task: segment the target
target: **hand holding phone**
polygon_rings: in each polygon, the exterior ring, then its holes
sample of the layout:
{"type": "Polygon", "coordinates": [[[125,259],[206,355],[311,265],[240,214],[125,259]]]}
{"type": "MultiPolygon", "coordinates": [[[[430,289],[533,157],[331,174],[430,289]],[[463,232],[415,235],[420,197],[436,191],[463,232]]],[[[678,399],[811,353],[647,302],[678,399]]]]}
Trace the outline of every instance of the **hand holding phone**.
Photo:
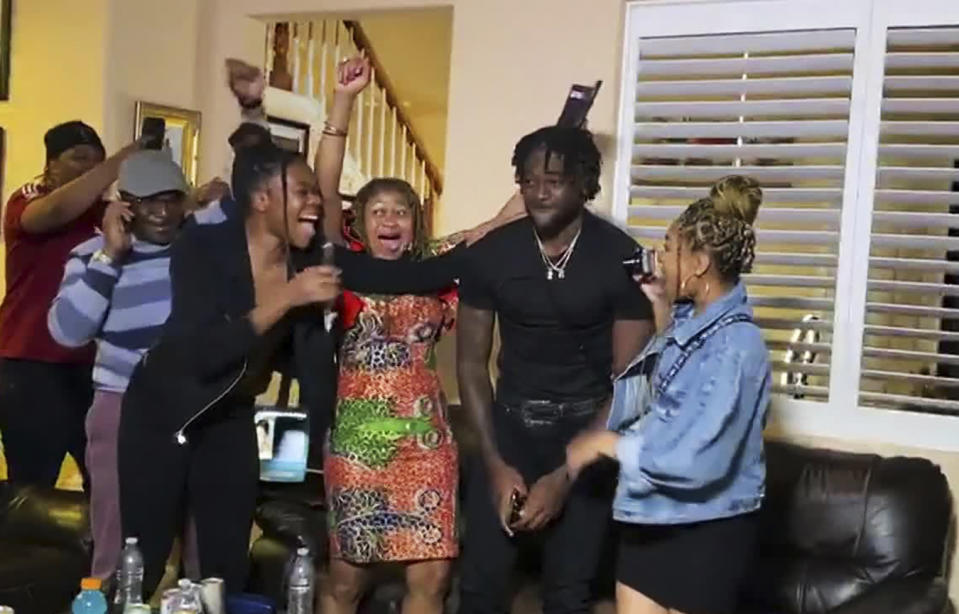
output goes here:
{"type": "Polygon", "coordinates": [[[590,110],[602,84],[602,80],[598,80],[594,86],[587,86],[575,84],[571,87],[562,111],[557,123],[558,126],[564,126],[584,128],[589,110],[590,110]]]}
{"type": "Polygon", "coordinates": [[[133,212],[129,203],[121,201],[111,202],[106,209],[102,223],[102,229],[104,237],[104,252],[111,260],[116,261],[125,257],[129,252],[132,246],[132,233],[130,229],[134,216],[133,212]]]}
{"type": "Polygon", "coordinates": [[[166,125],[165,119],[157,117],[144,117],[142,121],[140,135],[140,142],[143,149],[162,150],[165,141],[166,125]]]}

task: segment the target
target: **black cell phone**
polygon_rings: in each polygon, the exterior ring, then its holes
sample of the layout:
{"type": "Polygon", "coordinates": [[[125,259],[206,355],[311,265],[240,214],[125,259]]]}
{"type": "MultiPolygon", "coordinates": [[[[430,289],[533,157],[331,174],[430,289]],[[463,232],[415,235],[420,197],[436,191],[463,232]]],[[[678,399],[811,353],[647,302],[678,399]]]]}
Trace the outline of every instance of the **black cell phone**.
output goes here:
{"type": "Polygon", "coordinates": [[[512,525],[520,521],[522,517],[520,513],[525,503],[525,497],[518,492],[514,490],[511,495],[510,500],[511,509],[510,511],[509,524],[512,525]]]}
{"type": "Polygon", "coordinates": [[[598,80],[593,86],[588,86],[575,84],[571,87],[562,111],[557,123],[558,126],[583,127],[590,109],[602,84],[602,80],[598,80]]]}
{"type": "Polygon", "coordinates": [[[165,139],[166,125],[165,119],[157,117],[144,117],[141,126],[141,136],[145,149],[161,150],[163,147],[165,139]]]}
{"type": "Polygon", "coordinates": [[[639,277],[644,280],[653,279],[656,275],[657,259],[655,250],[645,249],[641,246],[638,246],[630,258],[625,259],[622,263],[628,274],[632,277],[639,277]]]}

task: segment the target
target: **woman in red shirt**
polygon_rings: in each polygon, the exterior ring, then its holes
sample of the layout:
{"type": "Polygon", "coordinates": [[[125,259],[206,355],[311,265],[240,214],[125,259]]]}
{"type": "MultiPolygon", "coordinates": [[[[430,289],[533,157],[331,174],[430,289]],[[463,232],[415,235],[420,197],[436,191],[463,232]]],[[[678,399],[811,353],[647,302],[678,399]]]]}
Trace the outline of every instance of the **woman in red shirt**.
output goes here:
{"type": "Polygon", "coordinates": [[[138,147],[131,145],[108,158],[97,132],[78,120],[55,126],[45,134],[46,162],[42,177],[14,191],[4,212],[3,231],[6,260],[6,292],[0,307],[0,436],[11,482],[55,485],[65,453],[69,453],[84,471],[84,419],[92,397],[91,372],[95,348],[68,349],[53,341],[47,327],[47,313],[59,286],[70,250],[94,235],[104,212],[103,192],[116,180],[120,162],[138,147]]]}

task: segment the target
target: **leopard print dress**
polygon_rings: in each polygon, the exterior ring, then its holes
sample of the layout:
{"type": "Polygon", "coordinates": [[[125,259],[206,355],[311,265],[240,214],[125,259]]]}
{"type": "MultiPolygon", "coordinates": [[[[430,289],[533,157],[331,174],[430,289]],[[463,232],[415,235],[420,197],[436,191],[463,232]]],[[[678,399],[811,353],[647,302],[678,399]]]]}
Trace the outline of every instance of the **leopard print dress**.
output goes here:
{"type": "Polygon", "coordinates": [[[447,419],[446,404],[436,366],[435,345],[443,331],[451,326],[457,303],[454,294],[443,297],[415,296],[383,297],[359,295],[362,306],[347,329],[340,353],[339,396],[333,425],[328,439],[324,467],[331,556],[357,564],[456,558],[459,549],[455,526],[458,471],[457,449],[447,419]]]}

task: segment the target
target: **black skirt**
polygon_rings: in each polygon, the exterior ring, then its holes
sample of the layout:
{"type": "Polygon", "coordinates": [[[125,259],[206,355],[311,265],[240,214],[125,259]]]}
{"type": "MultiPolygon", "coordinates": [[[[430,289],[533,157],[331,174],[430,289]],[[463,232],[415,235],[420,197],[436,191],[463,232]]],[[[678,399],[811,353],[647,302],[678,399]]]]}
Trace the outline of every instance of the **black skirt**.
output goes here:
{"type": "Polygon", "coordinates": [[[758,512],[730,518],[692,524],[670,525],[644,525],[619,523],[619,542],[617,576],[619,582],[641,593],[661,606],[692,614],[730,614],[736,612],[739,594],[747,573],[751,570],[757,547],[758,512]]]}

